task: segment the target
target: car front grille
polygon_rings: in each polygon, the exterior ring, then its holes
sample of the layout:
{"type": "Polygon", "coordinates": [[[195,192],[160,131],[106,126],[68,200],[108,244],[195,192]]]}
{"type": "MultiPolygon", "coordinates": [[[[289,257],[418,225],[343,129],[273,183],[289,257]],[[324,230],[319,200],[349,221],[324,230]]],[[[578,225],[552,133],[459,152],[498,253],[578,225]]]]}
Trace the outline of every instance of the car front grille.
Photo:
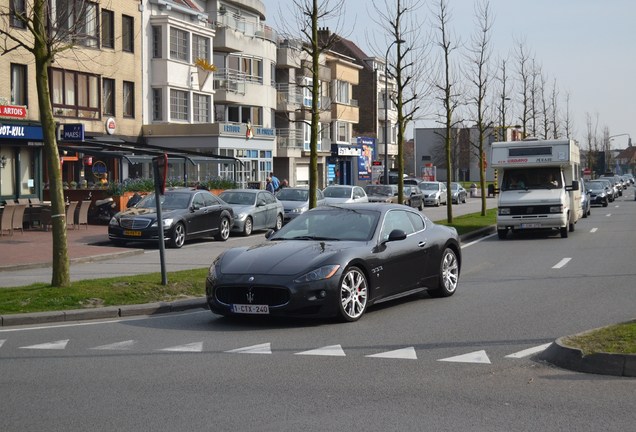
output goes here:
{"type": "Polygon", "coordinates": [[[120,218],[120,227],[127,229],[144,229],[148,227],[151,223],[151,219],[131,218],[120,218]]]}
{"type": "Polygon", "coordinates": [[[545,214],[549,214],[552,206],[544,205],[540,205],[536,206],[524,206],[510,207],[510,213],[512,216],[535,215],[545,214]]]}
{"type": "Polygon", "coordinates": [[[220,286],[215,291],[216,299],[220,302],[226,304],[250,304],[274,306],[280,306],[288,303],[290,299],[290,293],[286,288],[265,286],[220,286]]]}

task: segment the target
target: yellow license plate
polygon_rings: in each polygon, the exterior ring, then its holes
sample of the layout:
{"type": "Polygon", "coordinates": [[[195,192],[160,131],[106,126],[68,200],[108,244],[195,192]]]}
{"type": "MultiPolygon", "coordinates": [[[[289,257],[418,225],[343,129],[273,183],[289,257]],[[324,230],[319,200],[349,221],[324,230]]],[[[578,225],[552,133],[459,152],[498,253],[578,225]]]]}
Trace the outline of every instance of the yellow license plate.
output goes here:
{"type": "Polygon", "coordinates": [[[133,230],[124,230],[124,235],[127,236],[139,237],[142,236],[142,232],[141,231],[133,230]]]}

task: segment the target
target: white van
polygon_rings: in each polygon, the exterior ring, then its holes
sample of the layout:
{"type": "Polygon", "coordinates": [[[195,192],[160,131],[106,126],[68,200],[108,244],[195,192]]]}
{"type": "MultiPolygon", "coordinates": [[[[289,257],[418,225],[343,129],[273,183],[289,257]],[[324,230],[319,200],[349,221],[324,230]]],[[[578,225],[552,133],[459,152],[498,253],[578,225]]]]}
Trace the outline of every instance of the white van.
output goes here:
{"type": "Polygon", "coordinates": [[[505,239],[510,231],[541,229],[559,229],[562,238],[568,237],[568,232],[574,231],[576,222],[582,217],[580,182],[580,157],[579,148],[574,140],[547,140],[527,139],[522,141],[498,142],[492,144],[491,163],[498,173],[498,202],[497,231],[500,239],[505,239]]]}

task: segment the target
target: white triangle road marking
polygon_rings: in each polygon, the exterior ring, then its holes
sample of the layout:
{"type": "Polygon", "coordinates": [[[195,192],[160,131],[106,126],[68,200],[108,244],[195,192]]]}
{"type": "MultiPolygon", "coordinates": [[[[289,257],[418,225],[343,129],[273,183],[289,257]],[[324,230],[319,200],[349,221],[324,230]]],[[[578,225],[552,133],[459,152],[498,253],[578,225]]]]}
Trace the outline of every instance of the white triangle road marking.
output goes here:
{"type": "Polygon", "coordinates": [[[161,349],[158,351],[179,352],[202,352],[203,344],[203,342],[195,342],[193,343],[161,349]]]}
{"type": "Polygon", "coordinates": [[[137,342],[134,340],[125,340],[127,341],[118,342],[91,348],[89,349],[98,350],[128,350],[137,342]]]}
{"type": "Polygon", "coordinates": [[[224,351],[227,353],[234,353],[257,354],[272,354],[271,349],[271,343],[265,343],[241,348],[233,349],[234,350],[224,351]]]}
{"type": "Polygon", "coordinates": [[[69,338],[65,340],[61,340],[53,342],[33,345],[29,346],[19,347],[22,349],[48,349],[52,350],[59,349],[65,349],[68,342],[69,342],[69,338]]]}
{"type": "Polygon", "coordinates": [[[405,348],[389,351],[365,356],[372,358],[381,358],[402,359],[412,359],[416,360],[417,356],[414,347],[405,348]]]}
{"type": "Polygon", "coordinates": [[[517,359],[525,357],[544,351],[547,347],[551,345],[551,343],[547,343],[542,345],[530,348],[511,354],[504,356],[507,358],[517,358],[517,359]]]}
{"type": "Polygon", "coordinates": [[[449,362],[470,363],[491,364],[491,363],[485,351],[481,350],[461,355],[442,359],[437,360],[439,361],[449,362]]]}
{"type": "Polygon", "coordinates": [[[0,340],[0,347],[2,347],[2,346],[6,340],[7,339],[2,339],[4,340],[0,340]]]}
{"type": "Polygon", "coordinates": [[[312,350],[302,352],[294,353],[297,355],[307,355],[330,356],[347,356],[342,349],[341,345],[330,345],[332,346],[327,346],[312,350]]]}

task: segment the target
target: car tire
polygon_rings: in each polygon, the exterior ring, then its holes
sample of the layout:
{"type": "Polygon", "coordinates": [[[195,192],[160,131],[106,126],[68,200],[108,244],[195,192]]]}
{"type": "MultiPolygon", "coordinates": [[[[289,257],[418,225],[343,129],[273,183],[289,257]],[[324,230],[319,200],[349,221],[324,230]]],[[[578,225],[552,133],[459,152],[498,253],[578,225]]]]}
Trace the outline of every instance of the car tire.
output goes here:
{"type": "Polygon", "coordinates": [[[251,217],[247,217],[244,224],[243,233],[242,231],[243,236],[249,236],[252,234],[253,230],[253,223],[251,217]]]}
{"type": "Polygon", "coordinates": [[[569,223],[568,227],[569,231],[570,232],[574,232],[575,230],[575,224],[573,223],[569,223]]]}
{"type": "Polygon", "coordinates": [[[450,248],[446,248],[443,253],[440,262],[438,282],[438,287],[429,290],[429,294],[433,297],[447,297],[451,296],[455,293],[459,279],[459,264],[455,252],[450,248]]]}
{"type": "Polygon", "coordinates": [[[418,209],[419,211],[423,211],[424,210],[424,206],[423,201],[419,203],[418,209]]]}
{"type": "Polygon", "coordinates": [[[565,227],[560,228],[560,232],[561,238],[568,238],[568,228],[567,226],[565,227]]]}
{"type": "Polygon", "coordinates": [[[185,242],[185,235],[186,237],[185,226],[181,223],[177,223],[173,229],[169,244],[173,248],[181,248],[185,242]]]}
{"type": "Polygon", "coordinates": [[[441,204],[441,200],[437,199],[439,200],[436,200],[435,205],[437,207],[439,207],[441,204]]]}
{"type": "Polygon", "coordinates": [[[357,267],[353,266],[346,269],[341,278],[339,285],[338,308],[339,314],[338,318],[345,322],[352,322],[356,321],[363,315],[366,310],[368,301],[369,289],[366,277],[362,270],[357,267]]]}
{"type": "Polygon", "coordinates": [[[604,207],[608,207],[609,203],[609,201],[607,198],[606,200],[602,202],[602,206],[604,207]]]}
{"type": "Polygon", "coordinates": [[[466,200],[466,196],[464,196],[462,202],[463,203],[465,204],[467,201],[466,200]]]}
{"type": "Polygon", "coordinates": [[[582,217],[585,218],[587,218],[588,214],[588,211],[584,209],[582,217]]]}
{"type": "Polygon", "coordinates": [[[501,240],[505,240],[507,238],[508,230],[504,228],[505,229],[497,229],[498,238],[501,240]]]}
{"type": "Polygon", "coordinates": [[[230,223],[228,218],[224,217],[223,217],[220,222],[218,231],[216,235],[215,234],[215,239],[219,241],[225,241],[229,238],[230,232],[230,223]]]}
{"type": "Polygon", "coordinates": [[[283,216],[280,214],[278,214],[276,219],[276,223],[274,229],[275,231],[279,231],[282,227],[283,225],[283,216]]]}

